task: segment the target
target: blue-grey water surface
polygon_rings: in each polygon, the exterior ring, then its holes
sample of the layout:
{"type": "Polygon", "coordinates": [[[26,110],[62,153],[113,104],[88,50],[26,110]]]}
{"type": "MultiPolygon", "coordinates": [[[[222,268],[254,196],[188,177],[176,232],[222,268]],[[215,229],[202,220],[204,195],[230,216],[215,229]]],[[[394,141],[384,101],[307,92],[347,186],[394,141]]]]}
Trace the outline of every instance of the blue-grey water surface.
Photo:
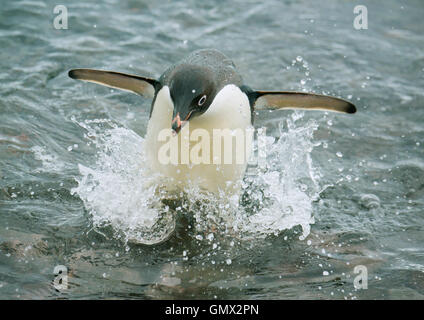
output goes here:
{"type": "MultiPolygon", "coordinates": [[[[97,299],[101,298],[178,299],[424,299],[424,20],[424,4],[421,0],[399,1],[222,1],[138,1],[134,0],[80,1],[2,1],[0,15],[0,299],[97,299]],[[138,193],[124,169],[131,163],[139,163],[137,151],[128,152],[132,159],[121,158],[122,149],[135,150],[145,134],[151,101],[128,93],[72,80],[66,75],[69,69],[79,67],[98,68],[158,77],[165,68],[190,52],[201,48],[217,48],[233,59],[246,83],[255,89],[278,90],[303,90],[327,93],[349,99],[357,105],[358,111],[355,115],[295,111],[260,112],[254,124],[267,128],[268,135],[280,140],[281,151],[272,152],[275,168],[282,168],[279,160],[302,159],[299,166],[290,163],[285,181],[267,186],[288,212],[270,211],[270,222],[258,221],[249,225],[249,236],[221,236],[220,232],[199,234],[186,227],[190,222],[178,220],[176,231],[167,242],[150,246],[128,241],[128,225],[115,216],[116,208],[128,207],[129,212],[138,208],[131,202],[138,193]],[[353,9],[358,3],[368,7],[368,30],[355,30],[353,9]],[[68,290],[55,290],[53,268],[62,264],[69,269],[68,290]],[[66,4],[69,17],[67,30],[55,29],[53,8],[58,4],[66,4]],[[354,267],[364,265],[368,272],[368,289],[354,289],[354,267]],[[85,179],[98,179],[90,185],[85,179]]],[[[265,180],[276,176],[274,171],[264,174],[265,180]]]]}

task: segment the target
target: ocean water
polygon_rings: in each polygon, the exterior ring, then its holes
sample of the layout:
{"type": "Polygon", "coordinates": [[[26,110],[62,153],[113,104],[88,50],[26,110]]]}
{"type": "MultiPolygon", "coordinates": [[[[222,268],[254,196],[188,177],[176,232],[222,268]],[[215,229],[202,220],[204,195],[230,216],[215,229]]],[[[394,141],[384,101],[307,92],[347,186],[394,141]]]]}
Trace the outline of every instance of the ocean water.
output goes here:
{"type": "Polygon", "coordinates": [[[67,5],[68,29],[54,29],[56,1],[3,1],[0,11],[0,217],[0,299],[356,299],[424,299],[424,40],[423,1],[384,1],[238,1],[73,1],[67,5]],[[241,197],[226,199],[200,193],[193,186],[184,196],[169,200],[167,212],[158,210],[157,178],[146,172],[144,142],[151,101],[128,93],[69,79],[67,70],[79,67],[98,68],[158,77],[172,63],[199,48],[217,48],[233,59],[246,83],[255,89],[304,91],[330,94],[354,101],[358,110],[354,115],[321,112],[279,111],[258,111],[254,126],[266,128],[267,168],[252,167],[245,179],[241,197]],[[355,30],[353,8],[360,3],[368,8],[368,29],[355,30]],[[54,288],[55,266],[67,267],[68,289],[58,290],[54,288]],[[367,288],[355,287],[355,278],[361,275],[367,279],[367,288]]]}

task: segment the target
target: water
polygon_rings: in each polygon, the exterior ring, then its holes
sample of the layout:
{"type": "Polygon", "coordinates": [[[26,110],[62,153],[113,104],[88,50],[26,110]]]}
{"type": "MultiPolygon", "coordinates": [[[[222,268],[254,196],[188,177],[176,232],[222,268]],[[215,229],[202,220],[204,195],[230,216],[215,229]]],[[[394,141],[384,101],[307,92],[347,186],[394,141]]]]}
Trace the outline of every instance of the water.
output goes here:
{"type": "Polygon", "coordinates": [[[67,5],[69,15],[68,30],[53,29],[55,1],[4,1],[0,10],[0,252],[0,299],[69,298],[127,298],[156,299],[168,298],[247,299],[424,299],[423,207],[424,197],[424,108],[423,4],[419,1],[390,1],[366,3],[369,15],[369,29],[359,31],[352,28],[354,3],[326,0],[317,3],[306,1],[231,2],[209,1],[202,4],[192,1],[109,1],[74,2],[67,5]],[[67,77],[67,70],[77,67],[101,68],[158,77],[165,67],[193,50],[205,47],[218,48],[234,60],[246,83],[257,89],[284,89],[323,92],[349,99],[358,106],[356,115],[292,111],[260,112],[255,121],[257,127],[267,127],[268,167],[246,177],[243,198],[222,200],[190,190],[182,197],[169,198],[169,213],[158,213],[154,187],[159,181],[145,173],[143,144],[151,101],[120,91],[74,81],[67,77]],[[53,268],[64,264],[69,270],[69,289],[61,293],[53,288],[53,268]],[[357,290],[354,286],[354,267],[364,265],[368,272],[368,290],[357,290]]]}

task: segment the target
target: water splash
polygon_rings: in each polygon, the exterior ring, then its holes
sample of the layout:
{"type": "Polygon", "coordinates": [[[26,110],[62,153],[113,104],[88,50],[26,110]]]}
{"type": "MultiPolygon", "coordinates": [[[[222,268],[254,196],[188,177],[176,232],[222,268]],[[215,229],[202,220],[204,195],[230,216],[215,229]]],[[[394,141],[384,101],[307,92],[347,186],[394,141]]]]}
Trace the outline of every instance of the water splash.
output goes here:
{"type": "Polygon", "coordinates": [[[161,203],[161,193],[160,189],[162,178],[149,172],[145,166],[144,139],[131,130],[118,127],[110,122],[106,122],[111,128],[102,131],[103,126],[97,124],[104,123],[103,119],[94,121],[76,122],[87,130],[86,137],[90,139],[98,151],[96,164],[91,168],[80,164],[79,169],[81,176],[76,178],[79,186],[71,190],[72,194],[77,194],[82,200],[86,208],[92,215],[94,228],[99,228],[110,225],[115,230],[117,237],[122,237],[126,241],[134,241],[149,244],[161,242],[168,237],[175,227],[175,220],[169,208],[161,203]]]}
{"type": "Polygon", "coordinates": [[[268,163],[266,170],[258,171],[256,176],[250,178],[251,185],[256,192],[256,196],[259,201],[259,205],[253,213],[247,219],[242,219],[240,226],[241,230],[257,237],[259,235],[266,236],[270,234],[277,234],[282,231],[300,225],[303,231],[300,239],[306,238],[310,231],[310,225],[314,223],[314,219],[312,215],[312,203],[318,195],[320,173],[313,167],[311,155],[313,148],[320,144],[313,141],[313,133],[318,127],[317,123],[312,120],[303,125],[296,123],[303,118],[303,113],[294,113],[285,122],[281,122],[279,128],[279,138],[273,143],[268,145],[267,159],[268,163]],[[258,189],[261,194],[257,197],[258,189]]]}
{"type": "Polygon", "coordinates": [[[65,167],[65,163],[61,162],[58,156],[50,152],[43,146],[33,146],[31,149],[34,155],[34,158],[42,162],[42,167],[36,169],[36,172],[53,172],[60,173],[65,167]]]}
{"type": "Polygon", "coordinates": [[[246,175],[241,195],[230,198],[202,192],[194,186],[177,195],[166,194],[162,187],[165,178],[151,172],[145,165],[144,139],[131,130],[112,124],[106,120],[76,122],[87,131],[86,136],[90,144],[94,144],[97,151],[96,163],[89,167],[79,164],[80,176],[75,178],[79,185],[71,191],[81,198],[86,208],[92,216],[94,228],[112,226],[117,236],[127,241],[133,241],[146,244],[153,244],[166,240],[174,230],[178,215],[188,215],[193,222],[192,236],[199,240],[209,241],[219,235],[234,237],[241,240],[274,235],[298,225],[302,226],[302,240],[310,233],[310,226],[314,221],[312,214],[312,204],[318,192],[319,173],[313,168],[311,154],[314,146],[313,135],[318,126],[313,120],[303,124],[296,123],[303,118],[303,113],[293,113],[291,117],[280,124],[279,139],[268,137],[267,168],[252,167],[254,174],[246,175]],[[109,126],[106,130],[105,123],[109,126]]]}

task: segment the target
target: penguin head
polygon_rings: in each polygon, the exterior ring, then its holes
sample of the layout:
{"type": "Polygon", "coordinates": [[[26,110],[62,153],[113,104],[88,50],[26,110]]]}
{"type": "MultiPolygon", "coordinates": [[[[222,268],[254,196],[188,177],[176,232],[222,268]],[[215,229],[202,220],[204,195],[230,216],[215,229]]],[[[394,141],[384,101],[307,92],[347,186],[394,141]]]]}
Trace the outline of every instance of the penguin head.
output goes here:
{"type": "Polygon", "coordinates": [[[170,83],[170,94],[174,106],[172,122],[172,129],[177,133],[179,132],[184,124],[192,118],[202,114],[209,108],[216,94],[214,79],[211,70],[205,67],[189,65],[182,65],[174,71],[170,83]]]}

